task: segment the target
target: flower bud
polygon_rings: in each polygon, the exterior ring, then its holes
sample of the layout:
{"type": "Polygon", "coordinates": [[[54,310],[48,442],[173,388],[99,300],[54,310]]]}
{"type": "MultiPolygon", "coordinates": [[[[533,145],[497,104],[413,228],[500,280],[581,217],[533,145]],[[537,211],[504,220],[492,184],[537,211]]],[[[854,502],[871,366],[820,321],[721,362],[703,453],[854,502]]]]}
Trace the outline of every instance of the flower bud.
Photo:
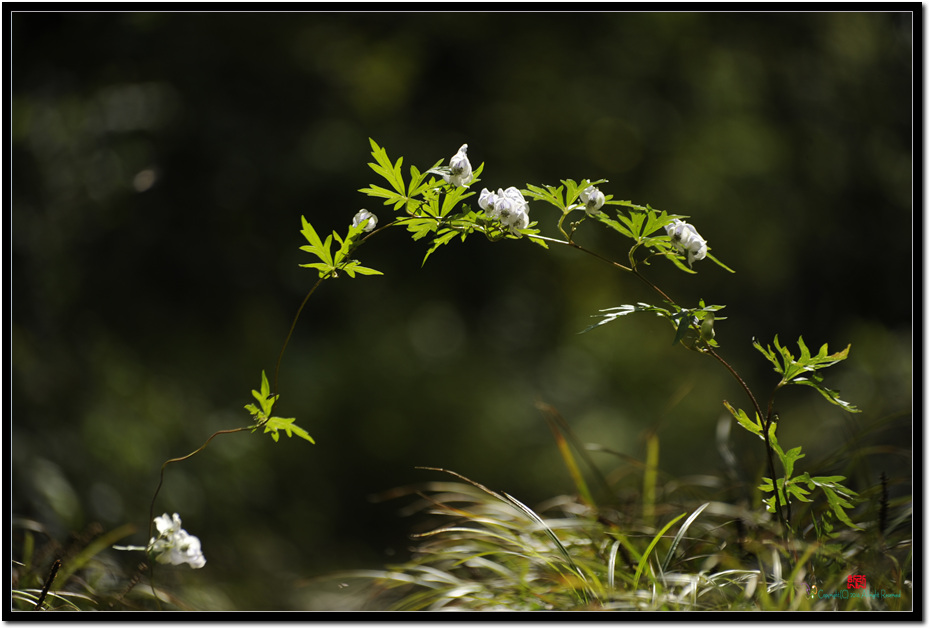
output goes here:
{"type": "Polygon", "coordinates": [[[498,195],[490,191],[486,188],[483,188],[479,196],[478,205],[492,218],[497,218],[499,214],[497,207],[498,195]]]}
{"type": "Polygon", "coordinates": [[[377,217],[366,209],[362,209],[353,217],[352,227],[356,228],[367,219],[368,222],[363,229],[366,232],[370,232],[375,229],[377,222],[377,217]]]}
{"type": "Polygon", "coordinates": [[[473,175],[472,168],[466,154],[468,146],[467,144],[463,144],[458,151],[450,160],[450,175],[443,175],[443,179],[447,182],[459,187],[465,187],[472,181],[473,175]]]}
{"type": "Polygon", "coordinates": [[[605,196],[599,189],[593,186],[590,186],[581,193],[580,198],[585,205],[586,213],[590,216],[596,215],[598,211],[605,203],[605,196]]]}

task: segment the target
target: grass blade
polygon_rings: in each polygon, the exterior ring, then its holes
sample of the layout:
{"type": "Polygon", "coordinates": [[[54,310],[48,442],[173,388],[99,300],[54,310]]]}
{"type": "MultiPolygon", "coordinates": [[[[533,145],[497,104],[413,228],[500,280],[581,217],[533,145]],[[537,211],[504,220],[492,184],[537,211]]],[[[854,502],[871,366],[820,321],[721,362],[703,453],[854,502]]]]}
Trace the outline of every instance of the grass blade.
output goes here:
{"type": "Polygon", "coordinates": [[[641,558],[634,575],[633,584],[633,589],[637,588],[640,577],[651,552],[668,529],[672,526],[679,520],[687,514],[683,513],[670,521],[664,526],[652,540],[646,549],[641,558]]]}
{"type": "Polygon", "coordinates": [[[673,540],[666,557],[662,565],[662,572],[666,572],[673,556],[681,540],[690,526],[696,519],[711,503],[707,502],[694,511],[681,527],[673,540]]]}

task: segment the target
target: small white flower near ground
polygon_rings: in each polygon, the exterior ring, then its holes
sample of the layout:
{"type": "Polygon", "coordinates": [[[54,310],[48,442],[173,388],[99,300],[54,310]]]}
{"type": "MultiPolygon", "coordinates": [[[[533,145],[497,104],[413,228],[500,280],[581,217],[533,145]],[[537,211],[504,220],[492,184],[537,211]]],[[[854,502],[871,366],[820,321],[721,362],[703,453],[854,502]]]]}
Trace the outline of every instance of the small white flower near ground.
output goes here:
{"type": "Polygon", "coordinates": [[[166,513],[153,520],[160,536],[151,538],[147,550],[154,555],[158,563],[179,565],[186,563],[195,569],[204,567],[206,560],[202,553],[200,540],[195,536],[191,535],[181,527],[181,519],[177,513],[170,516],[166,513]]]}

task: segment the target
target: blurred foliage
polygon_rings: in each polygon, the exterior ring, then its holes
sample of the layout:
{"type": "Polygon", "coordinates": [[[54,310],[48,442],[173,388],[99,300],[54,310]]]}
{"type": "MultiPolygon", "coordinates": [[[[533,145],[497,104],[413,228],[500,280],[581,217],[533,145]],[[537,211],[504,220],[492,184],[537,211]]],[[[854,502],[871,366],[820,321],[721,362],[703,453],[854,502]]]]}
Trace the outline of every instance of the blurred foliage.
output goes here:
{"type": "MultiPolygon", "coordinates": [[[[655,264],[653,279],[681,301],[727,304],[728,320],[715,327],[721,350],[756,390],[767,391],[778,379],[750,343],[780,336],[853,349],[831,383],[864,413],[851,418],[810,390],[781,398],[781,440],[802,444],[818,474],[843,470],[860,494],[888,472],[893,495],[910,494],[913,243],[912,15],[908,13],[362,13],[12,13],[12,101],[12,509],[61,539],[96,522],[109,531],[130,522],[143,531],[160,464],[194,450],[215,430],[248,425],[244,406],[258,370],[271,370],[294,314],[317,274],[301,268],[301,214],[323,233],[345,228],[366,198],[356,190],[371,183],[368,136],[424,169],[466,142],[489,187],[604,177],[604,192],[690,218],[735,276],[708,265],[689,277],[655,264]]],[[[397,232],[372,241],[359,255],[386,276],[326,284],[302,315],[281,367],[279,413],[296,418],[318,443],[227,435],[187,462],[169,467],[156,511],[178,511],[201,536],[207,567],[178,576],[192,606],[274,610],[301,606],[294,582],[335,569],[369,568],[406,553],[408,523],[368,495],[418,479],[417,464],[452,469],[532,503],[572,489],[536,400],[556,406],[583,440],[641,460],[648,432],[662,434],[664,474],[714,473],[722,467],[714,438],[723,399],[741,395],[728,374],[673,346],[665,324],[644,318],[577,336],[599,309],[638,301],[647,289],[590,258],[522,243],[451,245],[419,269],[425,249],[397,232]],[[460,394],[465,380],[484,390],[480,397],[460,394]]],[[[733,446],[750,486],[763,460],[758,444],[740,436],[733,446]]],[[[615,243],[601,230],[583,229],[576,236],[609,256],[615,243]]],[[[596,459],[607,471],[617,460],[605,452],[596,459]]],[[[133,558],[109,556],[131,574],[133,558]]],[[[546,223],[543,204],[534,204],[534,219],[546,223]]]]}

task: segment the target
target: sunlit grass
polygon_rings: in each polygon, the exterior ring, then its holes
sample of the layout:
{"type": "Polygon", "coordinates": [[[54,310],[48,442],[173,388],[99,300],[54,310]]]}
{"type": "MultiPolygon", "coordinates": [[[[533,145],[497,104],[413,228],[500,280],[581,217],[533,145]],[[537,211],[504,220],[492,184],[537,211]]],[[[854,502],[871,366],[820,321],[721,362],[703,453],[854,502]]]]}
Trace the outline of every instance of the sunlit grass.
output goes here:
{"type": "MultiPolygon", "coordinates": [[[[430,531],[412,536],[413,553],[409,561],[377,570],[354,570],[327,577],[351,584],[355,599],[363,598],[363,609],[412,610],[658,610],[681,611],[716,610],[907,610],[911,608],[909,530],[895,542],[879,542],[873,533],[845,532],[826,543],[814,541],[784,542],[767,516],[724,502],[708,501],[681,509],[668,504],[656,506],[655,526],[617,510],[591,507],[570,496],[559,496],[530,509],[514,498],[459,476],[463,482],[433,482],[393,493],[418,497],[409,509],[439,519],[430,531]],[[867,575],[868,590],[848,590],[847,579],[850,574],[867,575]]],[[[903,504],[902,517],[908,521],[910,508],[903,504]]]]}

